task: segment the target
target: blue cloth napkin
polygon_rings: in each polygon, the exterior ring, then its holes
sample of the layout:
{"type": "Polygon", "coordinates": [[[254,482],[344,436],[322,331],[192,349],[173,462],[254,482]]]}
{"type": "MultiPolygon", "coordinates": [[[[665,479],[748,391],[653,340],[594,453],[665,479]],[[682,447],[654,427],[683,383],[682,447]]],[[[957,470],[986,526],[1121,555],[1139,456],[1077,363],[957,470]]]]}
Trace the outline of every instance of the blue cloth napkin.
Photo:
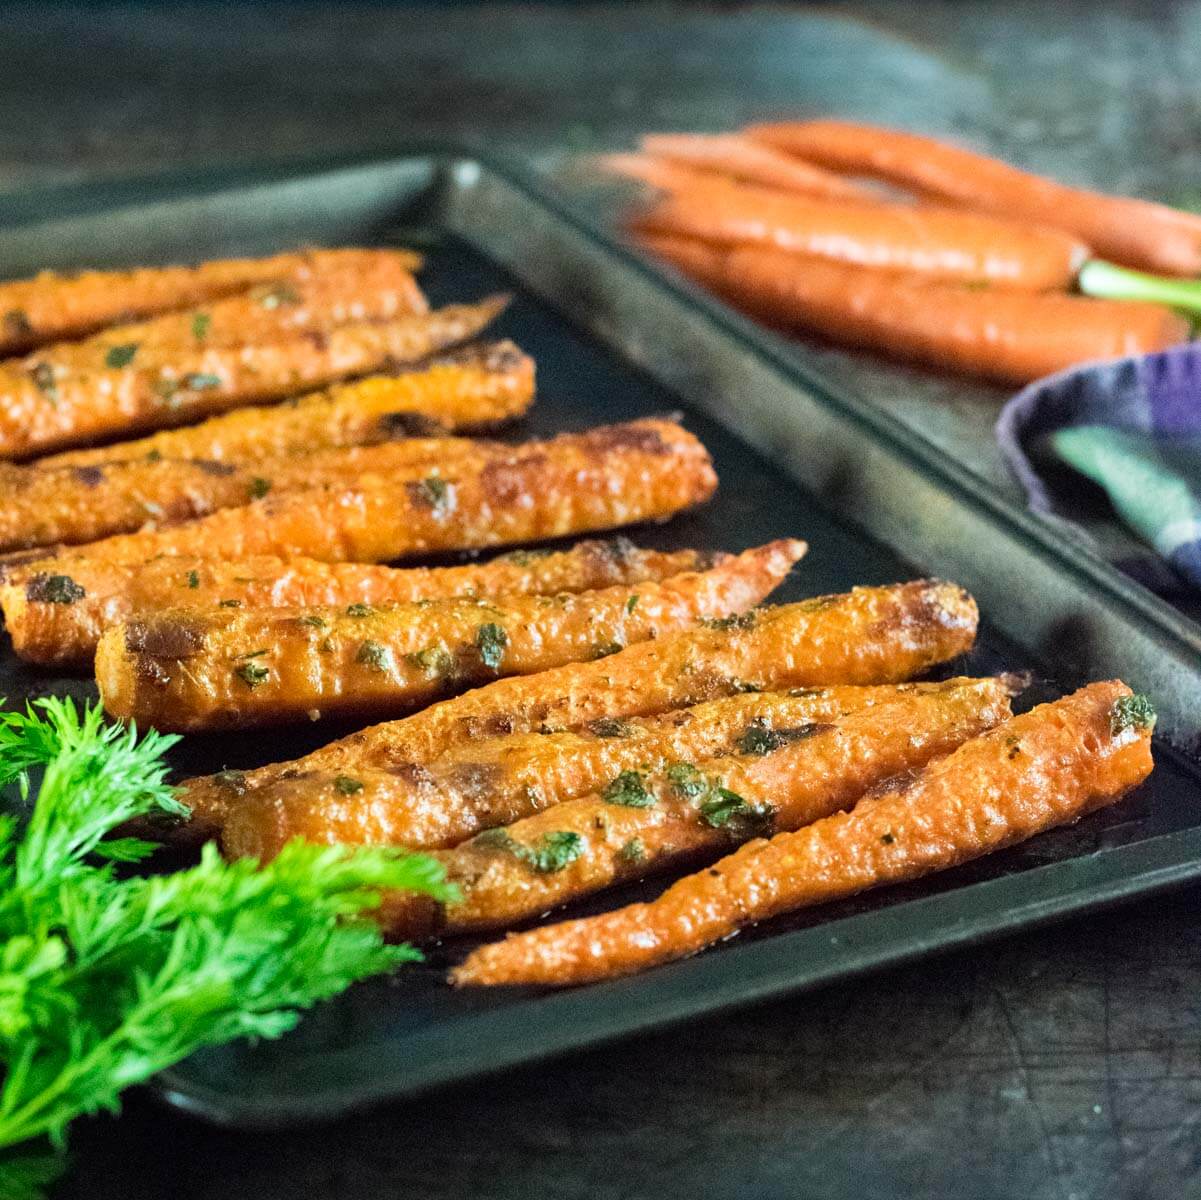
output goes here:
{"type": "Polygon", "coordinates": [[[1072,523],[1094,506],[1098,486],[1123,522],[1149,549],[1117,564],[1157,591],[1170,592],[1183,588],[1201,594],[1201,343],[1191,343],[1162,352],[1073,368],[1030,385],[1004,406],[995,430],[1003,455],[1026,491],[1031,509],[1072,523]]]}

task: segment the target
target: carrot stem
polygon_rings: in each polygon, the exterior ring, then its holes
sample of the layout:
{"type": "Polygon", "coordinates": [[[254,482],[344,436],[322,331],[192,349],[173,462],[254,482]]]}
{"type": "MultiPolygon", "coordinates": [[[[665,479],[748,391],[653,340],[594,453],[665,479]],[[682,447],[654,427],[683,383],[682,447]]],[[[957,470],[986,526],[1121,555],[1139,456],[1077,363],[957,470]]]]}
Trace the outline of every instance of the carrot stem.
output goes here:
{"type": "Polygon", "coordinates": [[[1201,317],[1201,280],[1189,280],[1166,277],[1125,268],[1102,260],[1090,260],[1080,270],[1077,281],[1079,289],[1084,294],[1098,298],[1147,301],[1171,307],[1195,317],[1201,317]]]}

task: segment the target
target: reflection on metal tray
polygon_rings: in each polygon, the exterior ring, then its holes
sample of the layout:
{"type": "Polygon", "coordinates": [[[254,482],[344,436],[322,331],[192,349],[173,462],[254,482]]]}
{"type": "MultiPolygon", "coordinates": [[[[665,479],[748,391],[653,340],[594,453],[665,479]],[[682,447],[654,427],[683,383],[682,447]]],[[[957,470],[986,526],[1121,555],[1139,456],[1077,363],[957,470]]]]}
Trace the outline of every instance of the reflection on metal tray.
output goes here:
{"type": "MultiPolygon", "coordinates": [[[[96,197],[47,197],[36,210],[8,208],[9,227],[0,234],[0,271],[13,276],[45,265],[113,264],[267,251],[299,243],[419,243],[430,255],[425,281],[435,303],[507,288],[517,296],[496,332],[516,339],[538,362],[541,397],[519,434],[530,435],[677,409],[711,449],[723,484],[715,502],[664,527],[632,531],[646,545],[738,548],[789,533],[806,537],[813,547],[779,600],[927,574],[951,577],[974,591],[986,616],[977,650],[955,670],[1031,667],[1053,688],[1117,674],[1156,698],[1162,716],[1157,769],[1150,782],[1113,810],[960,870],[763,925],[704,954],[636,977],[567,992],[451,992],[441,968],[461,947],[441,947],[426,965],[360,986],[312,1014],[282,1042],[207,1050],[159,1077],[168,1100],[217,1121],[262,1126],[318,1117],[571,1050],[675,1020],[823,982],[1201,877],[1201,776],[1190,758],[1201,719],[1201,636],[1192,624],[1026,514],[872,405],[835,391],[752,327],[687,288],[664,285],[649,268],[599,239],[515,176],[473,160],[423,155],[334,170],[109,190],[101,212],[85,211],[96,197]]],[[[190,772],[265,761],[261,738],[188,738],[175,757],[190,772]]],[[[53,680],[18,667],[9,654],[0,659],[0,693],[15,698],[52,690],[90,691],[80,680],[53,680]]],[[[273,737],[269,758],[291,757],[341,732],[326,727],[273,737]]],[[[653,882],[592,902],[598,908],[655,892],[653,882]]]]}

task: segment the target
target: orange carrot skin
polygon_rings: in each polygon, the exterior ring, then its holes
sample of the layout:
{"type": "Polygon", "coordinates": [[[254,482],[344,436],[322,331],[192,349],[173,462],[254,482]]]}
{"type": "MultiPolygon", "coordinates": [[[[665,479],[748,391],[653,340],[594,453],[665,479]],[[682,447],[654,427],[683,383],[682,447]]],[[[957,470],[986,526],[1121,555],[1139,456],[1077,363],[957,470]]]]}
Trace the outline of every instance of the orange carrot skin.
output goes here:
{"type": "Polygon", "coordinates": [[[696,952],[747,925],[801,907],[832,901],[875,886],[904,881],[959,864],[1077,819],[1120,798],[1152,771],[1150,729],[1119,726],[1115,703],[1131,693],[1123,683],[1096,683],[1052,704],[1042,705],[971,741],[928,769],[910,785],[862,800],[849,812],[831,816],[801,830],[749,843],[704,872],[680,880],[654,901],[515,935],[474,951],[452,975],[459,985],[532,984],[565,986],[628,974],[696,952]]]}
{"type": "Polygon", "coordinates": [[[837,174],[798,160],[741,134],[648,134],[641,139],[641,146],[647,156],[683,166],[721,178],[828,199],[872,202],[880,198],[869,189],[844,178],[837,174]]]}
{"type": "Polygon", "coordinates": [[[119,535],[89,544],[88,554],[115,563],[143,562],[157,554],[206,556],[219,546],[224,557],[303,556],[334,562],[382,562],[444,550],[481,548],[599,531],[647,520],[663,520],[712,496],[717,481],[706,448],[683,428],[669,421],[643,420],[521,445],[509,455],[482,455],[451,462],[423,480],[367,473],[352,487],[336,484],[275,495],[157,531],[119,535]]]}
{"type": "Polygon", "coordinates": [[[1201,217],[1159,204],[1070,187],[1014,167],[1004,162],[931,138],[878,127],[828,120],[754,126],[746,132],[751,139],[836,171],[879,178],[942,202],[1062,229],[1082,239],[1100,256],[1131,267],[1175,275],[1201,274],[1201,217]]]}
{"type": "MultiPolygon", "coordinates": [[[[0,284],[0,355],[12,355],[48,342],[82,336],[106,325],[208,302],[260,285],[288,281],[308,281],[318,273],[340,268],[379,252],[367,250],[343,249],[290,252],[266,258],[215,260],[193,267],[144,268],[131,271],[86,271],[72,275],[44,272],[32,278],[0,284]]],[[[398,250],[395,254],[410,272],[421,268],[420,255],[398,250]]]]}
{"type": "Polygon", "coordinates": [[[798,738],[760,756],[744,753],[700,761],[683,785],[710,789],[698,796],[667,774],[638,773],[648,804],[634,808],[595,794],[558,806],[434,855],[460,890],[460,899],[443,906],[405,893],[386,897],[380,916],[391,937],[408,938],[511,926],[608,886],[664,871],[679,863],[714,858],[748,838],[800,827],[850,806],[866,791],[949,752],[1010,716],[1007,686],[999,680],[972,680],[931,691],[900,694],[891,702],[822,725],[794,730],[798,738]],[[580,854],[559,870],[538,869],[521,854],[565,833],[579,838],[580,854]],[[716,787],[726,789],[744,802],[742,814],[714,814],[710,807],[716,787]]]}
{"type": "Polygon", "coordinates": [[[415,772],[355,767],[352,779],[361,786],[351,806],[346,801],[342,772],[306,773],[257,789],[232,808],[220,834],[226,855],[269,861],[294,837],[325,844],[404,845],[415,849],[453,847],[485,829],[509,824],[600,789],[623,771],[660,772],[673,762],[693,762],[729,754],[750,730],[793,730],[825,723],[899,700],[971,684],[957,680],[947,683],[802,688],[792,692],[764,692],[731,696],[654,717],[598,720],[575,730],[494,737],[455,746],[415,772]]]}
{"type": "Polygon", "coordinates": [[[155,457],[236,462],[308,453],[330,447],[375,443],[399,437],[483,430],[522,415],[534,400],[535,368],[533,360],[510,341],[481,346],[469,346],[395,374],[375,375],[266,407],[240,408],[191,426],[162,431],[145,438],[40,458],[29,469],[93,466],[155,457]]]}
{"type": "Polygon", "coordinates": [[[343,324],[385,320],[428,312],[428,304],[407,264],[407,256],[390,251],[364,252],[359,259],[303,281],[264,284],[198,309],[163,315],[151,320],[107,329],[81,342],[45,346],[27,360],[27,365],[48,364],[66,370],[104,369],[113,358],[141,366],[168,366],[181,351],[232,347],[273,340],[285,334],[327,330],[343,324]]]}
{"type": "Polygon", "coordinates": [[[533,676],[502,680],[435,705],[405,719],[374,726],[330,744],[294,762],[184,781],[180,796],[193,810],[193,824],[199,835],[223,824],[226,810],[254,788],[266,786],[288,772],[341,770],[429,763],[451,748],[483,738],[545,729],[576,728],[602,718],[653,715],[753,689],[776,690],[797,687],[900,682],[968,650],[974,641],[979,616],[972,597],[952,583],[921,580],[887,587],[856,589],[845,595],[762,609],[730,628],[699,629],[631,647],[598,662],[572,664],[533,676]]]}
{"type": "Polygon", "coordinates": [[[292,332],[271,342],[239,347],[189,350],[173,356],[171,367],[128,367],[97,370],[64,370],[32,360],[0,370],[0,457],[20,459],[98,439],[176,425],[245,404],[275,400],[351,376],[380,370],[393,362],[414,362],[477,334],[506,305],[504,298],[493,298],[476,305],[452,306],[427,314],[342,326],[329,331],[292,332]]]}
{"type": "Polygon", "coordinates": [[[623,537],[607,541],[583,541],[566,550],[548,553],[519,551],[486,562],[455,567],[402,569],[359,563],[325,563],[305,558],[210,559],[184,556],[157,558],[142,564],[115,564],[82,553],[60,560],[11,571],[0,587],[0,609],[15,652],[26,661],[72,667],[91,666],[101,632],[136,614],[186,605],[204,608],[224,603],[245,609],[282,608],[293,606],[405,604],[427,599],[476,598],[514,594],[574,593],[621,584],[631,585],[709,568],[727,557],[689,550],[668,553],[639,549],[623,537]]]}
{"type": "Polygon", "coordinates": [[[388,473],[397,478],[420,479],[440,466],[507,454],[509,447],[465,438],[409,438],[379,445],[327,448],[308,455],[240,463],[155,458],[151,461],[115,462],[96,466],[47,469],[0,463],[0,551],[90,543],[116,534],[161,527],[243,505],[264,496],[328,485],[350,485],[366,473],[388,473]]]}
{"type": "Polygon", "coordinates": [[[1011,384],[1022,384],[1082,362],[1153,352],[1188,340],[1188,323],[1167,308],[1148,303],[1101,300],[1069,295],[1039,295],[1001,290],[974,290],[835,264],[804,261],[777,251],[748,247],[721,249],[692,239],[645,237],[642,242],[650,251],[753,316],[779,326],[815,333],[839,344],[881,352],[903,360],[1011,384]]]}
{"type": "Polygon", "coordinates": [[[642,585],[640,601],[630,609],[628,586],[572,594],[441,600],[382,608],[230,609],[175,609],[146,615],[108,630],[98,642],[95,669],[102,700],[109,715],[146,727],[183,732],[297,722],[329,715],[386,716],[502,676],[532,674],[571,662],[603,657],[624,646],[675,632],[700,620],[733,617],[760,602],[777,587],[806,549],[803,543],[783,539],[733,557],[709,570],[642,585]]]}
{"type": "Polygon", "coordinates": [[[721,246],[752,245],[839,264],[920,275],[933,281],[946,280],[1028,291],[1062,290],[1073,285],[1078,271],[1089,256],[1087,247],[1060,231],[1010,224],[995,218],[947,210],[891,204],[826,200],[782,193],[763,188],[718,183],[668,195],[634,220],[640,232],[701,239],[721,246]]]}

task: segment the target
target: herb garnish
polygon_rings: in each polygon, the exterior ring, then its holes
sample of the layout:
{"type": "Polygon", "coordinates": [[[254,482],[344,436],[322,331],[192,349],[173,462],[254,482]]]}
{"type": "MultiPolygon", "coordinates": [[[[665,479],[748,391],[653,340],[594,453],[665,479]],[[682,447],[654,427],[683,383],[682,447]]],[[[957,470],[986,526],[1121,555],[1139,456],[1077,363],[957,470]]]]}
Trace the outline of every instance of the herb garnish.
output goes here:
{"type": "Polygon", "coordinates": [[[247,661],[234,668],[234,674],[242,680],[246,685],[252,689],[263,683],[269,678],[270,672],[268,668],[254,661],[247,661]]]}
{"type": "Polygon", "coordinates": [[[504,828],[497,828],[478,834],[474,840],[475,844],[498,849],[510,853],[539,874],[550,874],[563,870],[582,855],[586,847],[585,839],[579,834],[569,831],[556,831],[543,834],[535,844],[529,846],[518,843],[504,828]]]}
{"type": "Polygon", "coordinates": [[[305,614],[297,618],[298,624],[317,629],[323,629],[328,625],[324,618],[316,614],[305,614]]]}
{"type": "Polygon", "coordinates": [[[186,586],[190,589],[197,589],[200,583],[199,572],[193,568],[186,573],[186,586]]]}
{"type": "MultiPolygon", "coordinates": [[[[420,956],[409,947],[387,947],[370,915],[382,890],[415,890],[446,901],[455,894],[435,860],[396,849],[289,843],[270,863],[225,862],[211,844],[191,869],[147,876],[113,872],[112,862],[137,863],[154,845],[133,837],[106,839],[111,830],[150,815],[187,816],[167,784],[163,754],[177,739],[105,724],[99,707],[79,712],[69,700],[49,699],[18,712],[0,713],[0,784],[15,784],[24,799],[31,795],[30,769],[45,768],[28,821],[0,820],[0,1151],[45,1136],[60,1154],[69,1123],[79,1114],[116,1109],[121,1091],[154,1075],[201,1047],[242,1037],[275,1038],[296,1024],[299,1011],[359,980],[420,956]]],[[[25,1158],[19,1179],[35,1192],[62,1169],[60,1158],[25,1158]]],[[[4,1181],[18,1179],[9,1159],[4,1181]]]]}
{"type": "Polygon", "coordinates": [[[251,479],[249,486],[249,493],[252,499],[260,499],[264,497],[271,491],[272,485],[272,481],[262,477],[256,476],[251,479]]]}
{"type": "Polygon", "coordinates": [[[487,623],[478,627],[475,639],[481,662],[490,669],[497,670],[501,665],[508,642],[508,634],[499,624],[487,623]]]}
{"type": "Polygon", "coordinates": [[[454,496],[450,485],[446,480],[436,476],[431,476],[419,481],[407,484],[406,488],[415,505],[432,510],[435,516],[443,516],[454,508],[454,496]]]}
{"type": "Polygon", "coordinates": [[[87,591],[73,579],[65,574],[43,575],[38,574],[30,578],[26,586],[26,596],[29,601],[69,605],[85,597],[87,591]]]}
{"type": "Polygon", "coordinates": [[[759,718],[749,724],[736,743],[737,753],[751,755],[766,755],[788,744],[801,740],[821,731],[823,727],[815,722],[788,729],[772,729],[759,718]]]}
{"type": "Polygon", "coordinates": [[[629,840],[619,849],[617,857],[620,861],[630,864],[642,863],[646,857],[646,849],[643,840],[636,836],[629,840]]]}
{"type": "Polygon", "coordinates": [[[133,361],[139,347],[137,342],[111,346],[105,356],[105,367],[116,370],[126,367],[133,361]]]}
{"type": "Polygon", "coordinates": [[[444,677],[452,674],[455,667],[455,660],[452,654],[442,646],[429,646],[420,651],[406,655],[405,660],[408,664],[435,677],[444,677]]]}
{"type": "Polygon", "coordinates": [[[607,640],[596,643],[592,648],[591,657],[594,660],[599,660],[617,653],[626,648],[620,643],[613,640],[607,640]]]}
{"type": "Polygon", "coordinates": [[[718,786],[711,789],[709,798],[700,804],[701,818],[713,828],[726,828],[743,827],[747,830],[763,831],[770,828],[775,816],[775,809],[769,804],[753,805],[731,790],[718,786]]]}
{"type": "Polygon", "coordinates": [[[336,776],[333,782],[334,789],[343,795],[353,795],[363,790],[364,784],[360,781],[351,777],[341,774],[336,776]]]}
{"type": "Polygon", "coordinates": [[[358,618],[365,617],[371,615],[374,610],[371,605],[359,602],[355,602],[347,606],[346,611],[347,615],[358,618]]]}
{"type": "Polygon", "coordinates": [[[221,377],[212,374],[194,373],[184,377],[183,382],[184,386],[193,391],[205,390],[220,387],[222,383],[221,377]]]}
{"type": "Polygon", "coordinates": [[[1143,694],[1132,695],[1119,697],[1112,706],[1110,721],[1111,734],[1115,737],[1129,728],[1153,729],[1157,719],[1156,711],[1149,697],[1143,694]]]}
{"type": "Polygon", "coordinates": [[[750,629],[754,627],[757,619],[754,610],[745,613],[718,618],[701,619],[700,623],[703,627],[714,630],[750,629]]]}
{"type": "Polygon", "coordinates": [[[211,325],[211,316],[207,313],[199,312],[193,316],[191,324],[191,330],[193,338],[199,342],[205,339],[211,325]]]}
{"type": "Polygon", "coordinates": [[[682,762],[669,764],[665,773],[675,790],[686,800],[693,801],[705,794],[708,789],[708,784],[703,774],[694,765],[682,762]]]}
{"type": "Polygon", "coordinates": [[[632,614],[640,601],[640,594],[631,594],[627,600],[625,606],[627,614],[632,614]]]}
{"type": "Polygon", "coordinates": [[[52,403],[56,403],[58,399],[58,393],[56,377],[53,367],[48,362],[39,362],[31,369],[31,377],[38,388],[52,403]]]}
{"type": "Polygon", "coordinates": [[[607,784],[600,795],[608,803],[635,808],[646,808],[655,805],[655,796],[647,789],[644,775],[636,770],[627,770],[622,772],[607,784]]]}
{"type": "Polygon", "coordinates": [[[604,717],[590,722],[586,727],[591,734],[601,738],[622,738],[630,736],[633,732],[633,727],[628,723],[618,718],[604,717]]]}
{"type": "Polygon", "coordinates": [[[378,641],[366,640],[360,646],[356,656],[356,662],[365,665],[382,672],[390,672],[393,667],[392,651],[378,641]]]}

